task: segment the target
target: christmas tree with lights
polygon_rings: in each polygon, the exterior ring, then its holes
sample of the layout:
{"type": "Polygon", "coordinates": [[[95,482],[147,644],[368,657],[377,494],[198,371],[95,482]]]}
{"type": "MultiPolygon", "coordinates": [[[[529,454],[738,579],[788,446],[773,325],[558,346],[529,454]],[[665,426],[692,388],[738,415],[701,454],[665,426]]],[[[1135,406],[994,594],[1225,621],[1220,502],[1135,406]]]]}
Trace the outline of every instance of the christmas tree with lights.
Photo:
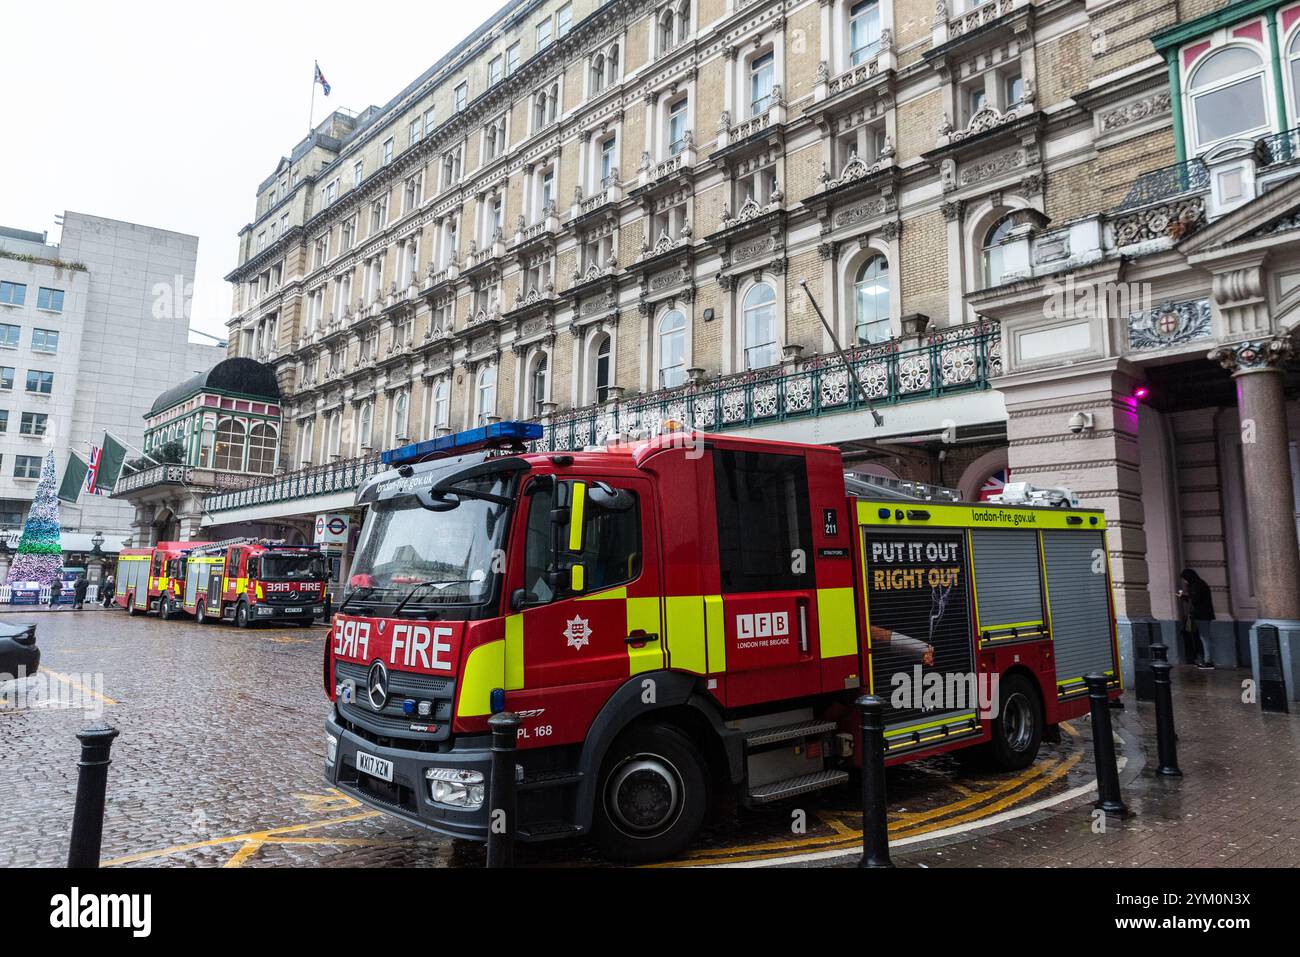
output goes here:
{"type": "Polygon", "coordinates": [[[45,458],[35,496],[24,526],[15,557],[8,573],[7,583],[37,582],[44,586],[53,584],[58,580],[62,566],[59,505],[57,495],[54,455],[51,450],[45,458]]]}

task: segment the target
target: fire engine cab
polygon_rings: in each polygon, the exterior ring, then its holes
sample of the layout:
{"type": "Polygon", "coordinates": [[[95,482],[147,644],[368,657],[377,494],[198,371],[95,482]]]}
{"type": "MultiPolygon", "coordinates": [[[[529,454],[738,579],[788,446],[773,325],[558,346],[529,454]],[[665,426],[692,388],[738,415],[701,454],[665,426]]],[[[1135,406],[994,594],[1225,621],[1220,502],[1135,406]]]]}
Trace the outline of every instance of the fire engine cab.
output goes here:
{"type": "Polygon", "coordinates": [[[389,469],[357,491],[368,510],[347,590],[334,618],[324,657],[328,782],[373,807],[455,837],[484,839],[489,825],[489,716],[502,710],[518,713],[518,837],[529,842],[590,832],[609,856],[630,861],[669,857],[686,847],[719,796],[733,792],[743,805],[759,805],[842,784],[862,759],[854,699],[869,690],[888,702],[887,761],[891,764],[967,747],[1004,769],[1026,767],[1059,722],[1087,713],[1084,674],[1104,672],[1120,694],[1103,513],[1084,509],[963,503],[944,490],[846,475],[838,448],[677,431],[636,443],[565,453],[527,452],[540,426],[499,423],[384,453],[389,469]]]}
{"type": "Polygon", "coordinates": [[[185,612],[193,615],[199,624],[229,619],[242,629],[261,621],[294,621],[306,627],[325,613],[326,573],[324,557],[316,546],[290,545],[265,539],[238,538],[190,547],[185,556],[184,585],[180,600],[185,612]]]}
{"type": "Polygon", "coordinates": [[[156,546],[144,548],[125,548],[119,553],[114,601],[118,606],[126,609],[130,616],[159,610],[165,604],[164,599],[170,593],[172,578],[177,571],[185,549],[191,547],[193,543],[177,542],[160,542],[156,546]]]}

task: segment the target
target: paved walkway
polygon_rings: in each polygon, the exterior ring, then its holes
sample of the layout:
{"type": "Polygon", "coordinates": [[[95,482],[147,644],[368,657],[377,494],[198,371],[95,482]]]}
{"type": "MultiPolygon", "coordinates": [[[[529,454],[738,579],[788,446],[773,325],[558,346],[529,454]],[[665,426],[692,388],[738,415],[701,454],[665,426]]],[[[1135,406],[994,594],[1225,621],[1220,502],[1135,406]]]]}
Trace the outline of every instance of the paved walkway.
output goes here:
{"type": "Polygon", "coordinates": [[[1104,831],[1097,832],[1090,799],[1084,798],[999,830],[983,831],[956,844],[913,850],[904,848],[892,855],[899,866],[1017,867],[1300,867],[1300,714],[1262,713],[1257,704],[1243,702],[1243,684],[1251,678],[1248,670],[1222,669],[1207,673],[1179,665],[1174,668],[1174,699],[1181,778],[1157,777],[1154,705],[1136,702],[1131,695],[1123,712],[1113,712],[1117,731],[1128,740],[1127,752],[1140,748],[1141,770],[1124,774],[1123,797],[1131,813],[1125,820],[1108,820],[1104,831]]]}

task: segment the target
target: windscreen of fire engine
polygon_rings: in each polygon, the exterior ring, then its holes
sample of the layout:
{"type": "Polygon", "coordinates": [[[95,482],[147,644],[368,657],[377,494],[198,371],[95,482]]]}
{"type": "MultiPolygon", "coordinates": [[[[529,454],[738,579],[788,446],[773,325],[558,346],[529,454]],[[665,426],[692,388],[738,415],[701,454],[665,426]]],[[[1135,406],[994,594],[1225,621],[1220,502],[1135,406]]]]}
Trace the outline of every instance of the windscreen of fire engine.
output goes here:
{"type": "MultiPolygon", "coordinates": [[[[370,506],[349,580],[348,606],[377,614],[391,613],[404,599],[403,613],[449,604],[482,604],[492,597],[496,578],[503,565],[498,554],[508,510],[505,506],[466,495],[447,511],[426,510],[412,494],[376,502],[370,506]]],[[[486,476],[459,483],[461,488],[499,495],[509,495],[510,478],[486,476]]]]}
{"type": "Polygon", "coordinates": [[[963,533],[900,532],[863,529],[863,541],[866,570],[866,590],[872,654],[872,691],[890,704],[886,714],[888,724],[909,722],[975,707],[977,702],[964,700],[975,683],[971,629],[968,608],[967,560],[963,533]]]}
{"type": "Polygon", "coordinates": [[[324,578],[324,563],[321,555],[297,555],[266,553],[261,558],[261,577],[265,580],[309,580],[324,578]]]}

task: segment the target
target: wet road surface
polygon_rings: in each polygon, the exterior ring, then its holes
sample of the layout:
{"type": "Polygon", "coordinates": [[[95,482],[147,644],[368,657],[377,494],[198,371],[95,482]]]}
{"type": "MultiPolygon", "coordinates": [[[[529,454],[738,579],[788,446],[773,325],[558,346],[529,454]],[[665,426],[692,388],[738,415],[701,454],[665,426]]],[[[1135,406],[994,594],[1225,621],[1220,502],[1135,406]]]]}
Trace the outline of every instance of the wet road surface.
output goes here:
{"type": "MultiPolygon", "coordinates": [[[[76,785],[77,730],[102,719],[122,732],[114,746],[103,840],[103,861],[114,866],[482,866],[483,846],[444,838],[371,810],[326,786],[323,779],[325,699],[320,684],[325,627],[240,630],[222,623],[201,627],[188,620],[128,619],[122,611],[36,612],[43,675],[24,684],[32,697],[19,700],[15,682],[0,688],[0,807],[0,866],[61,865],[65,860],[76,785]]],[[[1092,780],[1085,722],[1080,729],[1069,725],[1059,744],[1045,745],[1038,763],[1021,773],[970,773],[948,757],[891,769],[889,776],[891,839],[907,843],[957,833],[984,819],[1066,793],[1092,780]]],[[[690,852],[672,865],[771,861],[794,854],[851,850],[860,840],[860,803],[849,786],[712,822],[690,852]]],[[[557,866],[601,864],[585,842],[520,847],[518,863],[557,866]]]]}

